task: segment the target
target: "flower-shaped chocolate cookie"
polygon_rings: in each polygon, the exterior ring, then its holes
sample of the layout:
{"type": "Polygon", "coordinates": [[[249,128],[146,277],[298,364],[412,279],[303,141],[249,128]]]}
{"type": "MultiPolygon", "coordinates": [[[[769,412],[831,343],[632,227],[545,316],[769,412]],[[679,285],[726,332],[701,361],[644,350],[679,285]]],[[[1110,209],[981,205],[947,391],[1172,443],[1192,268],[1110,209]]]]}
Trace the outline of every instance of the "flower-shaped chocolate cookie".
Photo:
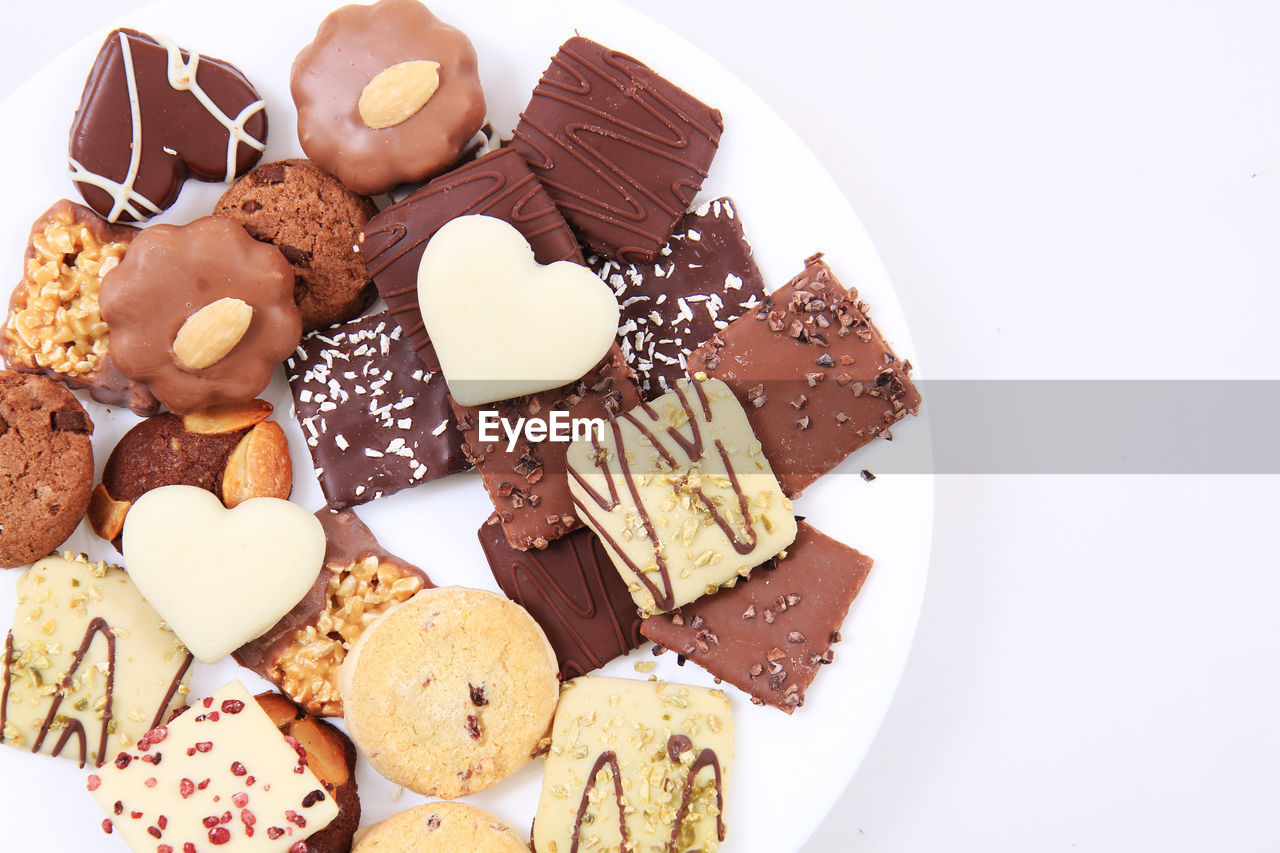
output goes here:
{"type": "Polygon", "coordinates": [[[101,315],[111,330],[112,356],[122,373],[147,385],[159,401],[179,415],[209,406],[250,400],[265,388],[275,367],[291,353],[301,337],[301,317],[293,298],[294,274],[288,262],[276,247],[254,240],[240,225],[220,216],[207,216],[184,226],[157,225],[144,230],[133,242],[123,261],[104,278],[100,295],[101,315]]]}
{"type": "Polygon", "coordinates": [[[314,40],[299,53],[292,67],[291,90],[298,112],[298,137],[307,156],[354,191],[367,196],[384,192],[403,182],[424,180],[450,169],[484,122],[485,102],[478,78],[476,54],[467,36],[442,21],[416,0],[382,0],[374,5],[347,5],[330,14],[322,23],[314,40]]]}

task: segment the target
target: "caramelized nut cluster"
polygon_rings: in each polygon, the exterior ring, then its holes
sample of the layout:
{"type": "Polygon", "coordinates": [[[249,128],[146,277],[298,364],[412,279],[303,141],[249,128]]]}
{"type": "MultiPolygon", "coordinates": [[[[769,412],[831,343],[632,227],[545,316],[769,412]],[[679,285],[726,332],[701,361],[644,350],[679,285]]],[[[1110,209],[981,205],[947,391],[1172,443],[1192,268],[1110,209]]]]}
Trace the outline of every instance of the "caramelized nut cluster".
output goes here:
{"type": "Polygon", "coordinates": [[[311,713],[329,716],[343,715],[342,704],[337,685],[338,673],[348,651],[371,623],[389,608],[410,598],[424,587],[423,577],[368,555],[359,562],[345,565],[328,564],[326,568],[332,573],[327,586],[325,607],[315,624],[296,631],[290,644],[274,665],[273,680],[278,680],[284,693],[311,713]]]}
{"type": "Polygon", "coordinates": [[[121,262],[129,241],[104,241],[68,207],[48,218],[42,229],[32,235],[24,277],[15,295],[7,326],[9,359],[33,368],[41,366],[73,378],[95,374],[108,347],[108,330],[99,313],[99,291],[103,277],[121,262]]]}

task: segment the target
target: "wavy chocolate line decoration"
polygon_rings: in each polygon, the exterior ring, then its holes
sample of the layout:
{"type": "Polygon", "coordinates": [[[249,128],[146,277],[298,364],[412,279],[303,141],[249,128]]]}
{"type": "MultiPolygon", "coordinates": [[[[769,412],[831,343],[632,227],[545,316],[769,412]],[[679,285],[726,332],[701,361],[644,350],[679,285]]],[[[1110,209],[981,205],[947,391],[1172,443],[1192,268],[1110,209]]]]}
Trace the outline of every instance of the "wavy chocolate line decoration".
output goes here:
{"type": "Polygon", "coordinates": [[[551,610],[563,631],[571,637],[585,663],[570,656],[560,661],[562,678],[569,679],[599,668],[643,642],[638,622],[634,619],[630,636],[614,608],[609,606],[610,598],[603,570],[614,571],[609,559],[599,546],[598,541],[589,531],[574,534],[551,547],[568,549],[572,557],[553,568],[545,563],[537,551],[517,552],[508,561],[514,601],[530,610],[528,603],[543,603],[551,610]],[[596,631],[594,636],[589,637],[577,628],[581,623],[596,619],[601,610],[608,616],[607,631],[596,631]],[[606,649],[605,641],[612,638],[614,647],[606,649]],[[579,604],[577,593],[586,600],[579,604]]]}
{"type": "MultiPolygon", "coordinates": [[[[627,555],[591,513],[590,508],[574,497],[574,505],[581,514],[592,517],[592,527],[652,594],[659,610],[669,610],[674,606],[669,569],[658,545],[658,539],[648,512],[639,495],[636,481],[629,465],[618,420],[625,419],[645,437],[662,459],[675,471],[679,466],[676,458],[662,446],[654,434],[633,413],[639,410],[652,420],[657,420],[658,412],[645,403],[632,410],[617,416],[610,414],[609,419],[619,471],[652,547],[661,582],[660,587],[627,555]]],[[[757,539],[748,500],[721,440],[717,438],[714,443],[723,463],[743,516],[746,536],[743,541],[701,487],[692,490],[735,551],[745,555],[754,549],[757,539]]],[[[691,434],[687,439],[674,427],[667,427],[667,433],[684,452],[690,465],[701,459],[706,446],[702,430],[682,386],[678,385],[673,390],[686,414],[691,434]]],[[[610,463],[593,437],[594,462],[604,475],[610,494],[608,499],[587,484],[579,473],[570,467],[569,472],[591,501],[607,513],[616,508],[620,501],[614,482],[610,463]]],[[[710,403],[700,382],[691,383],[696,390],[705,419],[709,423],[713,420],[710,403]]]]}
{"type": "Polygon", "coordinates": [[[584,788],[571,834],[571,847],[569,853],[578,853],[581,829],[589,804],[589,797],[597,782],[597,775],[607,764],[610,768],[613,781],[615,799],[618,806],[622,850],[628,849],[628,829],[626,821],[625,798],[619,766],[615,751],[607,750],[598,756],[588,776],[588,781],[584,788]]]}
{"type": "Polygon", "coordinates": [[[648,262],[656,256],[678,220],[700,189],[724,128],[720,113],[702,103],[632,57],[578,36],[564,43],[541,78],[513,134],[512,146],[530,163],[561,210],[592,250],[628,262],[648,262]]]}
{"type": "MultiPolygon", "coordinates": [[[[107,646],[107,662],[104,711],[97,747],[97,766],[101,766],[107,759],[106,748],[114,703],[114,690],[117,664],[116,639],[111,627],[103,617],[95,617],[87,626],[81,642],[66,673],[58,682],[56,692],[31,751],[34,755],[39,753],[56,720],[58,711],[75,675],[82,666],[96,636],[100,634],[105,638],[107,646]]],[[[77,738],[79,749],[79,767],[84,768],[88,758],[88,736],[82,723],[76,719],[69,719],[49,754],[52,758],[60,756],[73,736],[77,738]]],[[[12,676],[13,635],[11,630],[6,637],[5,650],[3,692],[0,696],[0,744],[4,741],[3,729],[7,718],[7,708],[12,676]]],[[[149,728],[154,728],[163,722],[164,713],[176,695],[183,678],[193,663],[193,656],[187,652],[183,663],[173,678],[149,728]]]]}
{"type": "Polygon", "coordinates": [[[673,823],[672,834],[667,853],[676,853],[679,834],[684,821],[688,815],[691,803],[694,780],[701,771],[707,767],[712,767],[714,771],[717,802],[717,836],[720,841],[724,841],[726,834],[723,818],[724,803],[723,798],[723,784],[722,773],[717,754],[712,749],[704,748],[690,765],[682,794],[681,804],[673,823]]]}

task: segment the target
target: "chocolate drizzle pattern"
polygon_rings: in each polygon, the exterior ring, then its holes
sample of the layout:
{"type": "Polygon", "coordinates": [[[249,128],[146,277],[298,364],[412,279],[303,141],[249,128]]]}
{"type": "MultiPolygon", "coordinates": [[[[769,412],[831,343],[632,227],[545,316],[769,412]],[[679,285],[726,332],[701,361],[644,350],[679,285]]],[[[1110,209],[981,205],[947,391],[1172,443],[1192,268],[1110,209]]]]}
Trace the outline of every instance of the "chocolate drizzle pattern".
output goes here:
{"type": "Polygon", "coordinates": [[[583,790],[571,836],[572,840],[570,853],[577,853],[579,848],[581,829],[590,805],[590,795],[598,781],[597,776],[606,766],[610,769],[614,793],[614,799],[618,807],[620,832],[622,841],[622,849],[627,849],[629,835],[626,820],[626,802],[621,773],[616,755],[611,749],[599,755],[587,777],[588,781],[583,790]]]}
{"type": "MultiPolygon", "coordinates": [[[[702,425],[690,405],[684,382],[672,389],[687,416],[691,435],[687,439],[673,426],[665,431],[686,455],[682,461],[666,449],[644,422],[635,413],[640,412],[652,423],[657,421],[658,413],[646,403],[618,416],[609,416],[609,423],[616,452],[612,456],[651,545],[661,583],[655,584],[644,569],[633,561],[596,519],[590,507],[574,496],[575,506],[583,517],[592,521],[592,526],[652,594],[659,609],[666,610],[675,606],[669,567],[651,516],[640,495],[636,476],[628,459],[633,453],[625,443],[619,420],[625,420],[639,432],[672,472],[699,463],[704,456],[705,444],[702,425]]],[[[723,463],[743,518],[746,536],[741,539],[723,512],[700,486],[689,486],[692,492],[738,554],[747,554],[754,550],[757,540],[750,503],[723,443],[717,438],[713,443],[723,463]]],[[[606,498],[588,485],[579,472],[570,467],[570,475],[599,509],[609,512],[619,505],[618,495],[614,488],[614,473],[609,456],[593,437],[594,462],[609,482],[610,496],[606,498]]],[[[709,426],[714,422],[710,403],[700,382],[693,382],[705,423],[709,426]]],[[[690,479],[687,474],[674,489],[676,494],[690,479]]]]}
{"type": "Polygon", "coordinates": [[[529,162],[569,222],[593,251],[627,262],[645,262],[653,260],[700,189],[724,129],[721,114],[670,83],[638,60],[579,36],[564,43],[541,78],[515,130],[511,146],[529,162]]]}
{"type": "Polygon", "coordinates": [[[638,647],[643,640],[639,632],[640,619],[628,591],[599,540],[590,530],[577,530],[539,550],[519,551],[511,548],[498,524],[483,525],[478,536],[496,580],[508,597],[525,608],[539,622],[556,652],[562,680],[581,676],[638,647]]]}

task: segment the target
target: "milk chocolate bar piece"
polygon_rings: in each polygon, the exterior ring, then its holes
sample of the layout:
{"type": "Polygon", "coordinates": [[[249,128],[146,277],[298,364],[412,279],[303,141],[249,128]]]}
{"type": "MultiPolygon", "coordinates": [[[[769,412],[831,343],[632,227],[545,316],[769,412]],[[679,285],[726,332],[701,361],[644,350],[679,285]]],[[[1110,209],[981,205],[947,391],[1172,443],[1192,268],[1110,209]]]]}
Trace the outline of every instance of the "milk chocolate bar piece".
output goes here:
{"type": "Polygon", "coordinates": [[[475,407],[464,407],[450,399],[465,439],[464,452],[479,471],[510,545],[517,550],[539,549],[580,526],[569,489],[565,458],[568,443],[550,441],[530,442],[521,437],[510,450],[501,426],[496,428],[499,440],[481,441],[481,412],[490,412],[514,425],[521,418],[539,418],[550,422],[555,412],[564,411],[570,419],[606,418],[610,412],[618,412],[639,403],[633,375],[615,344],[602,362],[580,380],[554,390],[475,407]]]}
{"type": "Polygon", "coordinates": [[[544,189],[520,156],[510,149],[500,149],[441,176],[369,220],[361,231],[357,247],[392,317],[398,321],[416,350],[422,351],[429,345],[418,304],[417,277],[419,262],[428,241],[446,222],[465,214],[480,214],[501,219],[516,227],[529,242],[539,263],[548,264],[561,259],[584,263],[578,243],[544,189]]]}
{"type": "Polygon", "coordinates": [[[580,518],[599,535],[641,612],[647,616],[679,607],[748,576],[752,569],[789,546],[797,532],[795,518],[738,402],[724,382],[680,380],[672,392],[611,419],[604,437],[575,440],[568,451],[570,489],[580,518]]]}
{"type": "Polygon", "coordinates": [[[806,691],[822,666],[832,662],[840,628],[873,563],[872,559],[799,521],[797,537],[783,558],[777,558],[757,568],[747,581],[713,596],[705,597],[674,612],[645,619],[641,633],[663,647],[678,652],[716,676],[751,695],[753,703],[772,705],[790,714],[804,704],[806,691]]]}
{"type": "Polygon", "coordinates": [[[590,530],[578,529],[541,550],[517,551],[511,547],[498,523],[493,519],[479,530],[480,542],[498,585],[508,597],[525,608],[542,627],[558,658],[560,679],[567,680],[585,674],[638,647],[644,641],[639,632],[641,620],[630,595],[598,538],[590,530]]]}
{"type": "Polygon", "coordinates": [[[533,847],[537,851],[606,850],[716,851],[727,835],[723,811],[733,758],[733,722],[730,704],[722,691],[667,682],[587,676],[566,683],[557,707],[541,796],[533,827],[533,847]]]}
{"type": "Polygon", "coordinates": [[[306,335],[286,364],[298,419],[329,507],[340,510],[469,468],[447,399],[447,388],[429,345],[417,355],[393,318],[384,312],[351,321],[306,335]]]}
{"type": "Polygon", "coordinates": [[[718,198],[684,215],[671,238],[652,264],[627,264],[592,255],[586,263],[613,288],[621,309],[619,335],[622,351],[638,374],[643,399],[650,400],[672,389],[675,380],[686,375],[687,356],[734,320],[758,306],[765,297],[763,281],[731,198],[718,198]]]}
{"type": "Polygon", "coordinates": [[[626,263],[652,263],[702,186],[724,129],[721,114],[679,88],[636,59],[579,36],[565,41],[544,72],[514,132],[511,147],[528,161],[569,223],[590,250],[626,263]]]}
{"type": "Polygon", "coordinates": [[[786,495],[793,497],[860,447],[888,431],[893,424],[918,410],[922,397],[909,379],[910,363],[897,357],[868,317],[867,308],[853,288],[844,288],[818,253],[806,261],[805,271],[768,297],[756,310],[737,320],[689,357],[689,369],[725,381],[741,402],[786,495]]]}

